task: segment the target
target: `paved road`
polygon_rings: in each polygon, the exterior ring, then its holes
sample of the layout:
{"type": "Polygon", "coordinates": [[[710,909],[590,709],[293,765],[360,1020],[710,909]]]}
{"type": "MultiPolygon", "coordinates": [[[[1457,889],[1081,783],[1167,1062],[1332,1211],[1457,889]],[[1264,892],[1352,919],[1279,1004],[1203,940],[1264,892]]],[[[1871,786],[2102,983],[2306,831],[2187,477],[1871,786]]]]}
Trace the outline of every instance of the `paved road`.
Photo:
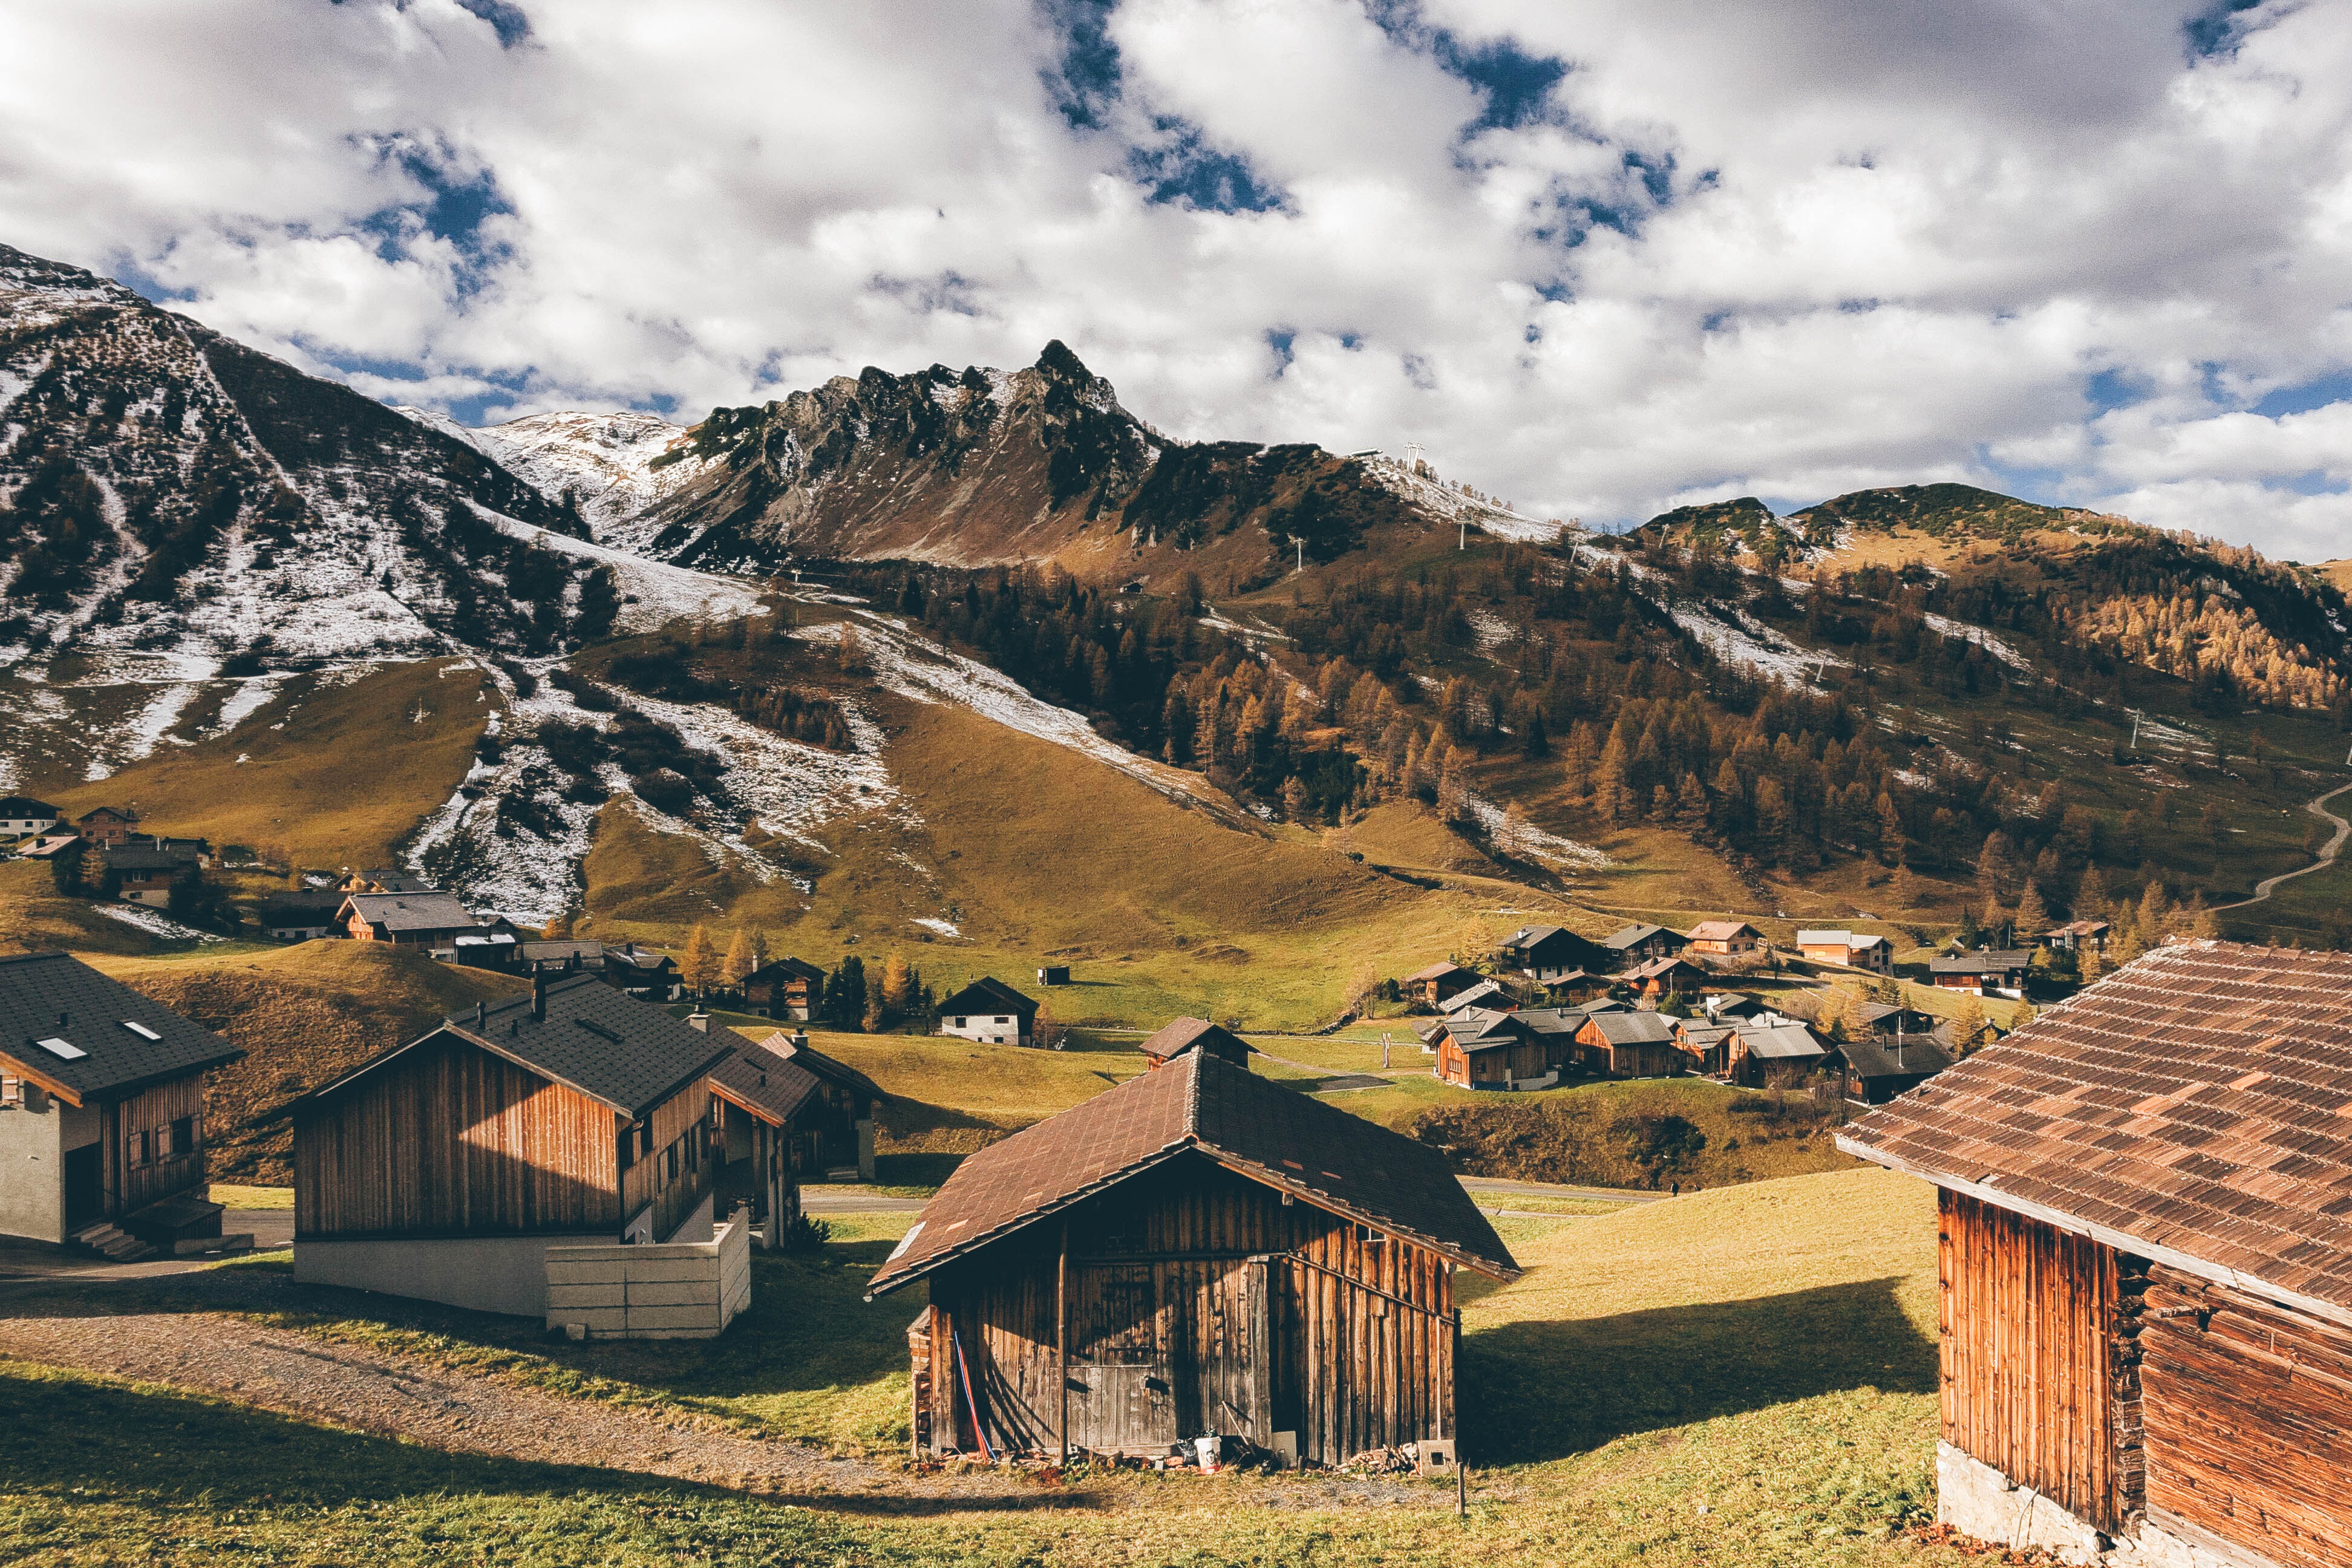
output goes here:
{"type": "Polygon", "coordinates": [[[2269,900],[2276,887],[2284,881],[2313,873],[2333,865],[2348,837],[2352,837],[2352,822],[2326,809],[2326,803],[2352,788],[2352,784],[2345,784],[2305,804],[2305,811],[2334,825],[2334,831],[2329,840],[2318,852],[2314,864],[2264,879],[2259,883],[2253,895],[2247,900],[2212,907],[2215,912],[2251,906],[2269,900]]]}

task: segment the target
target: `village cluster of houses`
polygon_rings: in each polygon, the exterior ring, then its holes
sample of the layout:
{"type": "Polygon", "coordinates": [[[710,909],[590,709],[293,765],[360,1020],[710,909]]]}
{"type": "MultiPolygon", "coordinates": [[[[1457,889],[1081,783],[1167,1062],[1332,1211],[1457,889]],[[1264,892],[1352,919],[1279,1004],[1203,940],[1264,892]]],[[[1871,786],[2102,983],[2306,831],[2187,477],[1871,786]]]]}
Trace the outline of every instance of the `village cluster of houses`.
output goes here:
{"type": "Polygon", "coordinates": [[[69,822],[58,808],[31,797],[18,795],[0,798],[0,844],[13,844],[19,858],[47,860],[72,851],[96,858],[85,863],[84,881],[110,889],[110,896],[128,903],[161,908],[170,903],[173,886],[190,872],[199,876],[218,864],[213,847],[203,837],[181,837],[143,830],[140,816],[133,809],[100,806],[69,822]]]}
{"type": "MultiPolygon", "coordinates": [[[[1452,962],[1436,963],[1405,978],[1403,992],[1438,1015],[1417,1031],[1439,1079],[1469,1089],[1527,1090],[1549,1088],[1568,1079],[1704,1076],[1752,1088],[1792,1085],[1821,1075],[1841,1079],[1846,1099],[1881,1104],[1949,1067],[1958,1056],[1948,1024],[1914,1007],[1884,1002],[1864,1002],[1845,1022],[1846,1039],[1826,1039],[1815,1027],[1820,998],[1801,992],[1778,995],[1773,1003],[1727,987],[1715,964],[1736,970],[1765,949],[1764,934],[1744,921],[1703,921],[1686,932],[1637,922],[1597,942],[1549,924],[1524,926],[1499,943],[1496,975],[1482,974],[1452,962]]],[[[1892,968],[1884,937],[1844,931],[1803,931],[1798,947],[1807,959],[1878,974],[1892,968]]]]}

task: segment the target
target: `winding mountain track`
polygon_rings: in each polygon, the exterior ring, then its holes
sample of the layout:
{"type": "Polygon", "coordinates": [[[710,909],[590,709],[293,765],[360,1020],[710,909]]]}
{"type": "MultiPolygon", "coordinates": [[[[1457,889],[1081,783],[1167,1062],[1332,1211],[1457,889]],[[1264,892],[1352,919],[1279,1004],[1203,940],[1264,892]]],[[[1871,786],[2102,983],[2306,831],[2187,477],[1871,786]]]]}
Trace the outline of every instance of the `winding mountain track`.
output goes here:
{"type": "Polygon", "coordinates": [[[2253,894],[2247,900],[2213,907],[2215,913],[2247,907],[2268,900],[2276,888],[2284,881],[2307,875],[2333,865],[2347,838],[2352,837],[2352,823],[2326,809],[2326,803],[2352,788],[2352,783],[2343,784],[2305,804],[2305,811],[2333,824],[2334,831],[2328,842],[2317,852],[2317,858],[2309,866],[2283,873],[2260,881],[2253,894]]]}

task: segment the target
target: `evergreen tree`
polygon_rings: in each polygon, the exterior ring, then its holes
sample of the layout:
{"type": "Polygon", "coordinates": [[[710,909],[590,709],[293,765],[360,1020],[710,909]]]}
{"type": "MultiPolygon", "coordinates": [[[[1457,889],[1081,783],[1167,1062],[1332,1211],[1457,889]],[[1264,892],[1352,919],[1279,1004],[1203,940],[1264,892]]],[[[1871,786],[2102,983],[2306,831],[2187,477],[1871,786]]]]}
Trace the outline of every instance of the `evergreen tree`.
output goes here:
{"type": "Polygon", "coordinates": [[[54,889],[62,896],[78,897],[85,891],[84,870],[87,843],[78,837],[49,858],[49,868],[54,889]]]}
{"type": "Polygon", "coordinates": [[[844,957],[825,984],[823,1011],[827,1019],[840,1028],[856,1029],[863,1025],[866,1009],[867,989],[862,959],[854,953],[844,957]]]}
{"type": "Polygon", "coordinates": [[[770,942],[763,928],[753,928],[751,938],[754,970],[765,967],[769,960],[770,951],[770,942]]]}

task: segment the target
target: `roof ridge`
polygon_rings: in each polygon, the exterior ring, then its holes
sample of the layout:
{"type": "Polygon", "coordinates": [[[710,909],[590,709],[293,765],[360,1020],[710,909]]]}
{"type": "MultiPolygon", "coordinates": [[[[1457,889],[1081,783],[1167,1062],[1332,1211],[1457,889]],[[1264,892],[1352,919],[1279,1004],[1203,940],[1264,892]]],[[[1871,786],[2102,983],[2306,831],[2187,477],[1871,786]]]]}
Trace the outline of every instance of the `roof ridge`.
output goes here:
{"type": "Polygon", "coordinates": [[[64,950],[42,950],[16,954],[0,955],[0,964],[47,959],[70,958],[71,954],[64,950]]]}
{"type": "Polygon", "coordinates": [[[1202,1094],[1202,1063],[1210,1053],[1195,1050],[1184,1054],[1190,1058],[1191,1078],[1187,1087],[1185,1118],[1183,1131],[1185,1140],[1196,1145],[1200,1142],[1200,1115],[1202,1094]]]}

